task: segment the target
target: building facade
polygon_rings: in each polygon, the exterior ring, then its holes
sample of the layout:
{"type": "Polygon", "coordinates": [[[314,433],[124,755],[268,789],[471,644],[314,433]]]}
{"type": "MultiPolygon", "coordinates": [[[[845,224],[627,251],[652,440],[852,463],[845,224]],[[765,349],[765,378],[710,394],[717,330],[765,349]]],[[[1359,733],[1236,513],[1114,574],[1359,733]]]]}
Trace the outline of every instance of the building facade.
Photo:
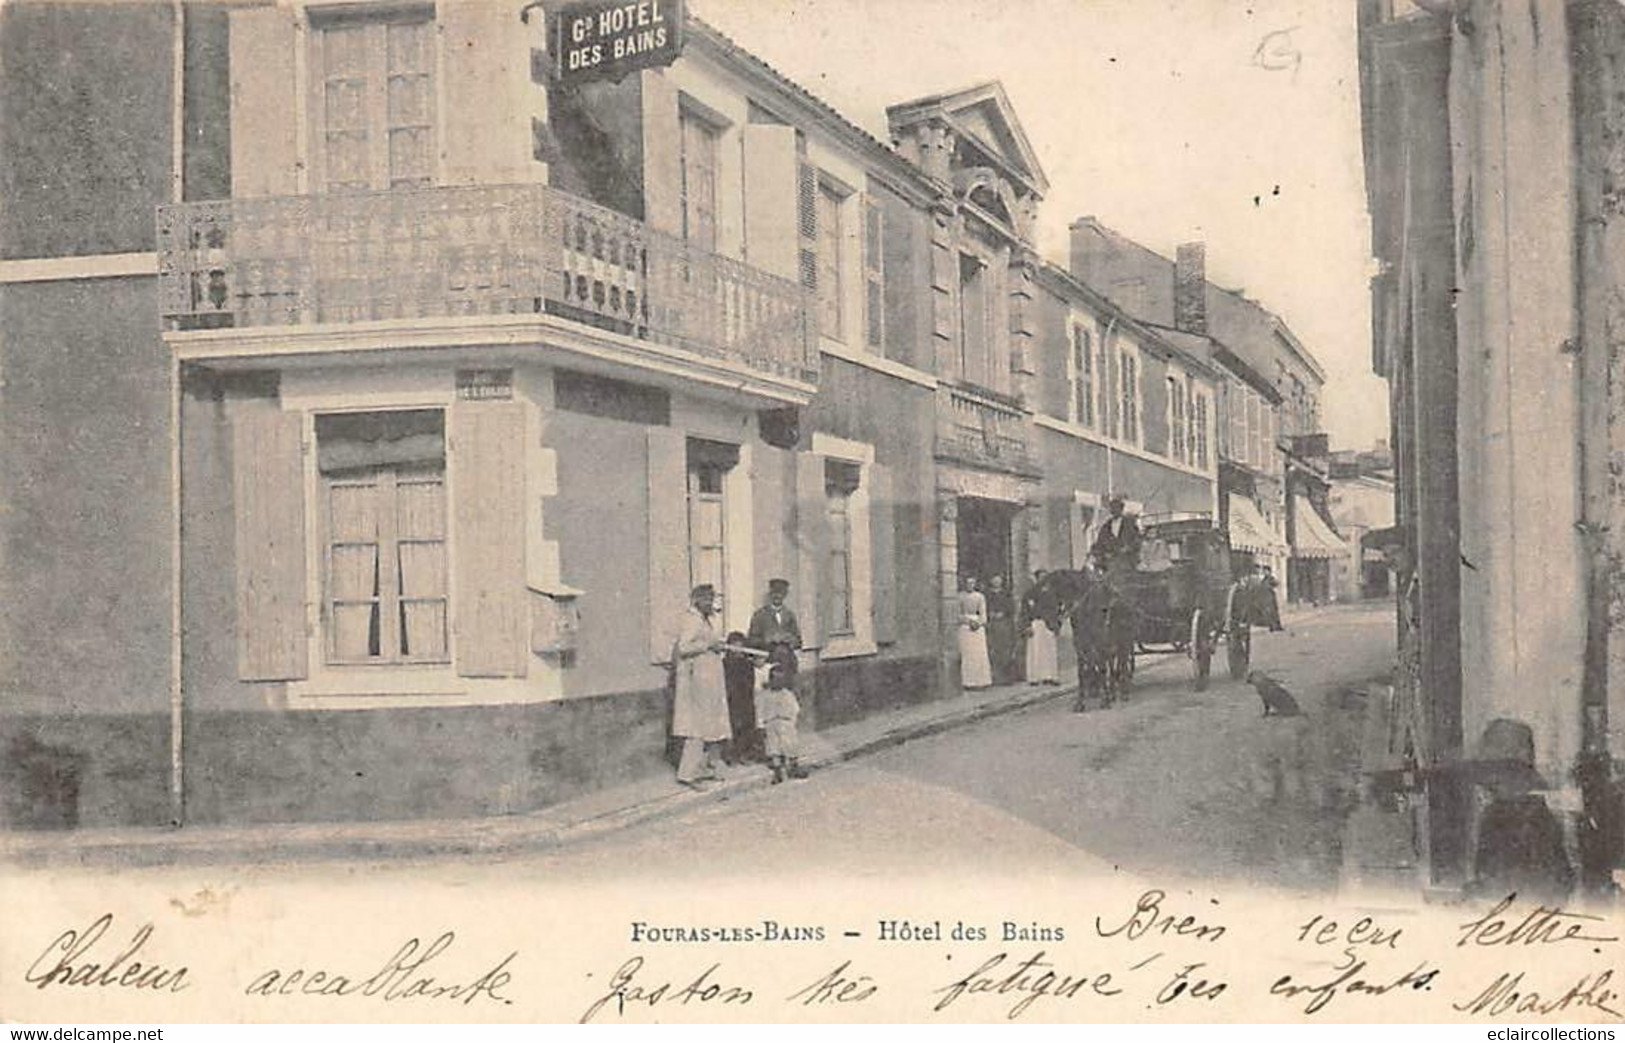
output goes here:
{"type": "Polygon", "coordinates": [[[1341,601],[1392,597],[1394,587],[1390,556],[1384,548],[1390,544],[1394,522],[1395,491],[1391,454],[1383,441],[1370,452],[1334,451],[1330,459],[1328,505],[1330,516],[1345,544],[1346,553],[1331,563],[1331,599],[1341,601]]]}
{"type": "Polygon", "coordinates": [[[1325,562],[1340,540],[1310,519],[1299,537],[1298,502],[1291,490],[1311,471],[1290,451],[1294,440],[1320,433],[1319,395],[1326,375],[1310,351],[1277,315],[1237,291],[1224,290],[1207,279],[1205,245],[1198,243],[1181,244],[1172,260],[1112,230],[1093,217],[1083,217],[1070,225],[1070,262],[1073,273],[1139,319],[1208,358],[1220,374],[1218,412],[1220,468],[1219,510],[1240,568],[1269,567],[1291,600],[1316,600],[1324,595],[1325,562]]]}
{"type": "Polygon", "coordinates": [[[1619,760],[1622,706],[1619,548],[1617,299],[1622,285],[1619,127],[1625,16],[1618,4],[1585,0],[1436,0],[1415,4],[1368,0],[1361,5],[1361,72],[1368,193],[1378,271],[1372,282],[1375,371],[1390,381],[1392,407],[1401,618],[1398,734],[1421,773],[1420,834],[1429,884],[1449,890],[1474,877],[1479,801],[1460,766],[1476,757],[1488,723],[1507,718],[1530,730],[1545,800],[1564,826],[1567,854],[1583,887],[1600,891],[1621,859],[1619,760]]]}
{"type": "Polygon", "coordinates": [[[715,29],[694,18],[646,26],[682,38],[676,60],[611,79],[560,78],[542,10],[516,2],[10,5],[0,12],[1,90],[32,102],[0,110],[4,482],[4,740],[78,765],[81,825],[337,820],[518,813],[667,768],[668,660],[691,584],[716,586],[726,629],[743,631],[770,578],[788,578],[801,625],[803,710],[815,729],[958,691],[959,578],[1004,575],[1020,591],[1035,569],[1081,565],[1104,500],[1119,493],[1143,512],[1218,511],[1221,370],[1035,253],[1034,225],[1048,181],[997,82],[892,106],[885,141],[852,123],[715,29]]]}

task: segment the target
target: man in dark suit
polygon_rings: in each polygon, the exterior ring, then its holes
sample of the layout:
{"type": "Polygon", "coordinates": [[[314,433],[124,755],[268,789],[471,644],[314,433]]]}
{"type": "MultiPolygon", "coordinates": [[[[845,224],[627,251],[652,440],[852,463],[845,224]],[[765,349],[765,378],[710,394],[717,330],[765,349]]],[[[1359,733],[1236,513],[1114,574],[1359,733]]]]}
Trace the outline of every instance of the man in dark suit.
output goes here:
{"type": "Polygon", "coordinates": [[[1092,556],[1100,563],[1111,579],[1116,580],[1124,571],[1132,571],[1137,567],[1141,541],[1141,534],[1134,519],[1124,514],[1125,500],[1119,495],[1113,495],[1108,502],[1109,517],[1098,532],[1091,551],[1092,556]]]}
{"type": "Polygon", "coordinates": [[[779,578],[769,580],[767,603],[756,610],[750,621],[746,644],[763,652],[771,652],[775,645],[786,645],[792,652],[798,652],[802,645],[802,637],[797,618],[794,612],[786,603],[790,586],[789,581],[779,578]]]}

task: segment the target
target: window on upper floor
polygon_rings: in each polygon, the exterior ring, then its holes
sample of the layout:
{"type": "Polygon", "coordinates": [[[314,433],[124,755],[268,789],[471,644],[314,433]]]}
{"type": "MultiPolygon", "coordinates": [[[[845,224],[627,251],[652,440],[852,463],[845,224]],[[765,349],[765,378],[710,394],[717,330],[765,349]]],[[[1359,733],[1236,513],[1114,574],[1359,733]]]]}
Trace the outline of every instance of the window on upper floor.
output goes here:
{"type": "Polygon", "coordinates": [[[1211,394],[1206,390],[1200,388],[1194,391],[1192,399],[1192,461],[1196,467],[1206,471],[1210,466],[1209,421],[1211,410],[1211,394]]]}
{"type": "Polygon", "coordinates": [[[1249,466],[1259,467],[1262,456],[1262,436],[1261,401],[1256,394],[1250,392],[1246,393],[1246,412],[1245,421],[1246,427],[1245,454],[1243,458],[1249,466]]]}
{"type": "Polygon", "coordinates": [[[867,199],[864,204],[865,221],[863,250],[864,264],[866,346],[878,354],[884,354],[886,335],[885,306],[885,215],[879,204],[867,199]]]}
{"type": "Polygon", "coordinates": [[[988,388],[994,387],[994,379],[991,353],[992,345],[992,301],[990,289],[990,267],[982,258],[971,254],[961,254],[959,276],[960,332],[960,374],[966,382],[988,388]]]}
{"type": "Polygon", "coordinates": [[[1115,404],[1114,380],[1116,369],[1111,363],[1111,353],[1108,347],[1108,337],[1104,337],[1097,343],[1095,373],[1098,387],[1096,415],[1098,431],[1111,437],[1118,437],[1118,411],[1115,404]]]}
{"type": "Polygon", "coordinates": [[[1081,324],[1073,324],[1071,331],[1071,350],[1069,370],[1070,397],[1069,404],[1069,420],[1087,428],[1094,429],[1097,423],[1096,413],[1095,364],[1094,348],[1091,333],[1081,324]]]}
{"type": "Polygon", "coordinates": [[[719,130],[713,123],[698,114],[684,110],[680,116],[680,192],[684,237],[702,249],[714,252],[716,248],[719,130]]]}
{"type": "Polygon", "coordinates": [[[846,195],[826,181],[820,181],[817,188],[816,204],[816,287],[819,306],[820,332],[825,336],[838,341],[845,340],[843,305],[842,249],[843,239],[843,206],[846,195]]]}
{"type": "Polygon", "coordinates": [[[1167,455],[1178,462],[1188,462],[1190,446],[1187,419],[1188,406],[1187,399],[1189,391],[1186,379],[1177,370],[1170,373],[1166,378],[1167,421],[1168,433],[1167,455]]]}
{"type": "Polygon", "coordinates": [[[413,6],[372,15],[314,19],[313,83],[318,96],[314,108],[317,174],[329,192],[420,187],[434,184],[438,158],[436,138],[435,36],[432,9],[413,6]]]}
{"type": "Polygon", "coordinates": [[[1131,347],[1124,347],[1120,352],[1118,362],[1118,388],[1120,397],[1119,412],[1120,417],[1119,436],[1123,441],[1136,446],[1140,445],[1141,391],[1140,369],[1138,352],[1131,347]]]}

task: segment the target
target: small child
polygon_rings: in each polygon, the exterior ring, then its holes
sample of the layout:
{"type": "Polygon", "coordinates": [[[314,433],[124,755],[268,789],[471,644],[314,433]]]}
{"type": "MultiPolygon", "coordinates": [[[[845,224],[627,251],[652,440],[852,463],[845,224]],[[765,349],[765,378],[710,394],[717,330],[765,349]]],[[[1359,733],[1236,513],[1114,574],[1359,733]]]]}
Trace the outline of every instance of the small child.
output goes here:
{"type": "Polygon", "coordinates": [[[767,664],[759,669],[766,675],[755,694],[756,723],[763,730],[768,761],[773,773],[773,783],[778,784],[786,778],[805,779],[809,773],[798,764],[799,750],[797,725],[800,709],[793,687],[796,670],[794,650],[785,645],[775,645],[771,650],[767,664]]]}

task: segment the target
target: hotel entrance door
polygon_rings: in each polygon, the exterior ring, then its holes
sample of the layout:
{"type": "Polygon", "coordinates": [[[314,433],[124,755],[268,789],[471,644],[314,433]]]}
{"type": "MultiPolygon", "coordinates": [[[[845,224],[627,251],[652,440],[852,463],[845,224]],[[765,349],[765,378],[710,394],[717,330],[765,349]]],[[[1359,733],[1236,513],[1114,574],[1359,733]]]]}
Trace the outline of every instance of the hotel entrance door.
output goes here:
{"type": "Polygon", "coordinates": [[[1003,575],[1008,585],[1014,580],[1013,573],[1012,524],[1018,508],[1015,504],[972,497],[960,497],[957,502],[957,530],[959,574],[976,576],[984,591],[993,575],[1003,575]]]}

